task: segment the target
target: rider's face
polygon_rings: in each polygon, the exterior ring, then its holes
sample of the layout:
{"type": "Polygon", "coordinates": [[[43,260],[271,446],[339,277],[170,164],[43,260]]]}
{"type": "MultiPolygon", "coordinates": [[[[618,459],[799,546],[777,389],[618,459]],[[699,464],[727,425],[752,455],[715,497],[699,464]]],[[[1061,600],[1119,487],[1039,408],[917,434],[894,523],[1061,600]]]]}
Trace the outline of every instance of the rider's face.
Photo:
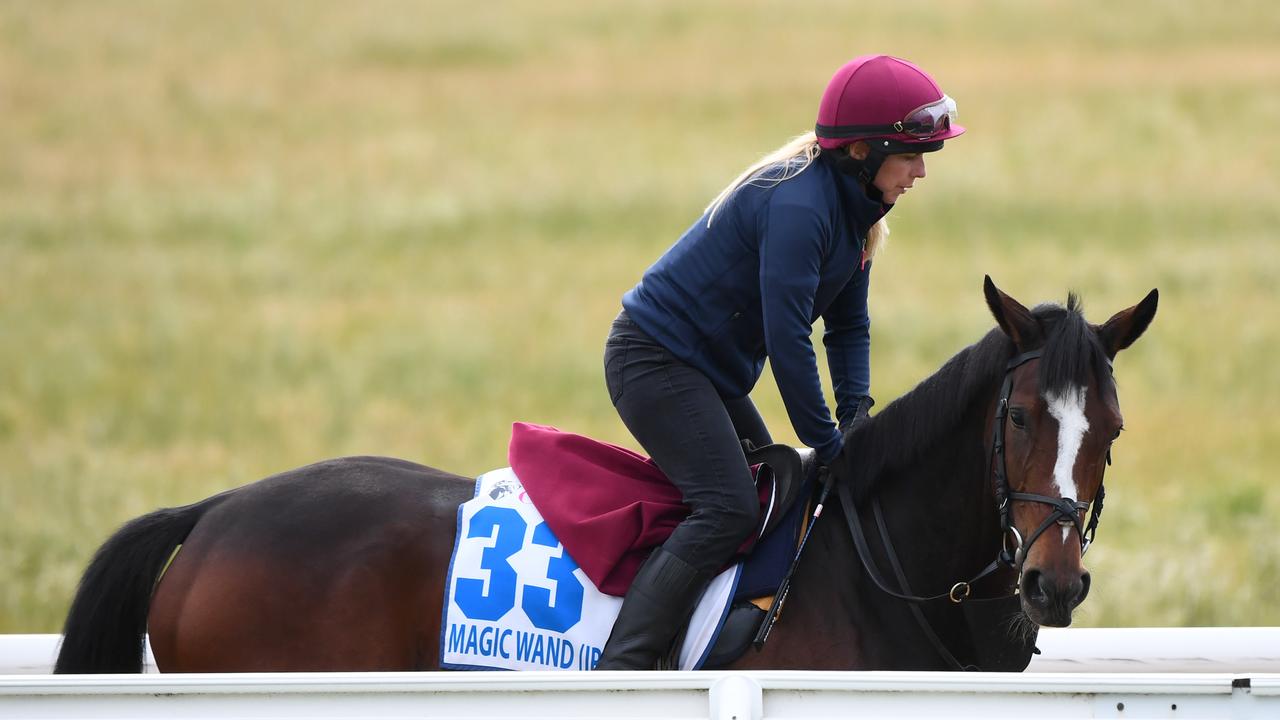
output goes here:
{"type": "Polygon", "coordinates": [[[872,183],[881,191],[885,203],[891,204],[896,202],[900,196],[913,186],[917,180],[925,177],[926,173],[924,156],[923,153],[893,154],[886,157],[872,183]]]}
{"type": "MultiPolygon", "coordinates": [[[[872,183],[882,194],[883,202],[890,204],[895,203],[908,189],[912,188],[917,180],[926,177],[924,153],[910,153],[908,154],[893,154],[886,156],[872,183]]],[[[850,146],[850,154],[857,159],[866,159],[869,149],[865,142],[859,141],[850,146]]]]}

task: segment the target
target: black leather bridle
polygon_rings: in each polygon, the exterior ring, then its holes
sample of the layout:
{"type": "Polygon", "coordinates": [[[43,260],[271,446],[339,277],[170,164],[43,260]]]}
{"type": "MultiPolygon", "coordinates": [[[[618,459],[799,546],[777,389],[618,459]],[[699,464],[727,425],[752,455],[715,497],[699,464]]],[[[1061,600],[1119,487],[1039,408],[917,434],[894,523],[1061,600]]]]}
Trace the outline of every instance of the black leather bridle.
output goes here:
{"type": "MultiPolygon", "coordinates": [[[[1082,557],[1092,543],[1099,523],[1105,493],[1103,484],[1099,483],[1087,524],[1082,519],[1084,511],[1090,508],[1090,503],[1072,498],[1055,498],[1033,493],[1011,492],[1008,485],[1005,451],[1005,427],[1012,389],[1014,369],[1043,355],[1041,349],[1020,354],[1008,361],[993,423],[992,444],[988,456],[988,464],[994,476],[995,494],[1003,536],[1000,560],[1010,567],[1018,567],[1035,541],[1052,525],[1076,528],[1081,545],[1082,557]],[[1011,521],[1011,503],[1021,501],[1049,505],[1052,510],[1025,542],[1011,521]],[[1014,537],[1014,548],[1010,553],[1007,540],[1014,537]]],[[[1111,463],[1109,448],[1106,459],[1107,466],[1111,463]]]]}

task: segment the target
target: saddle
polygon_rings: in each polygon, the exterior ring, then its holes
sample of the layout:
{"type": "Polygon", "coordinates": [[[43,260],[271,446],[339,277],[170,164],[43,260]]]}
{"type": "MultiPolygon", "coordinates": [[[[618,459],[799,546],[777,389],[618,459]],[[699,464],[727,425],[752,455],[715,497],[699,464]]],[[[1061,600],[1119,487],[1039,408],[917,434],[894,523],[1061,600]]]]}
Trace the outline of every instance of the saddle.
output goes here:
{"type": "Polygon", "coordinates": [[[703,664],[704,669],[714,669],[725,666],[742,656],[753,643],[786,571],[795,554],[808,512],[807,501],[812,495],[819,468],[816,452],[808,448],[798,449],[786,445],[772,444],[760,448],[744,447],[749,464],[761,466],[757,475],[768,472],[776,489],[779,511],[766,518],[758,545],[744,561],[743,575],[731,606],[722,627],[703,664]]]}
{"type": "MultiPolygon", "coordinates": [[[[624,595],[641,563],[655,547],[660,546],[688,513],[680,493],[650,459],[621,447],[544,426],[516,422],[513,428],[508,460],[527,493],[572,558],[603,593],[619,596],[624,595]]],[[[730,610],[704,668],[730,663],[749,646],[770,602],[794,556],[805,511],[801,497],[808,497],[818,472],[815,452],[775,444],[762,447],[746,446],[743,450],[756,473],[762,520],[758,534],[741,547],[743,568],[730,610]]]]}
{"type": "Polygon", "coordinates": [[[798,449],[782,444],[771,444],[757,448],[749,441],[743,441],[744,451],[748,465],[758,468],[756,478],[757,485],[770,481],[773,486],[772,498],[773,503],[766,514],[759,534],[761,538],[766,537],[781,524],[787,512],[793,505],[800,494],[801,488],[805,480],[816,476],[818,466],[816,452],[808,448],[798,449]]]}

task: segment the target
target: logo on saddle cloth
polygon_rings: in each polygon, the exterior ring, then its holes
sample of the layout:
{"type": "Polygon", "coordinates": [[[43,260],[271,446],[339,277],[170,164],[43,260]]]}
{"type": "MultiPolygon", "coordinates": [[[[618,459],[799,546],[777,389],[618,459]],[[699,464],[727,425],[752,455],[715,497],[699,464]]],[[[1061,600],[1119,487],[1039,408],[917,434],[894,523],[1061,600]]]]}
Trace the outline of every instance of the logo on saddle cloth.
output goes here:
{"type": "MultiPolygon", "coordinates": [[[[441,637],[441,665],[448,669],[589,670],[595,666],[623,599],[600,592],[564,549],[527,496],[519,479],[509,467],[483,474],[477,480],[474,498],[459,507],[458,534],[449,573],[441,637]]],[[[704,594],[685,637],[678,664],[682,670],[700,667],[724,621],[741,569],[736,566],[721,573],[704,594]]]]}

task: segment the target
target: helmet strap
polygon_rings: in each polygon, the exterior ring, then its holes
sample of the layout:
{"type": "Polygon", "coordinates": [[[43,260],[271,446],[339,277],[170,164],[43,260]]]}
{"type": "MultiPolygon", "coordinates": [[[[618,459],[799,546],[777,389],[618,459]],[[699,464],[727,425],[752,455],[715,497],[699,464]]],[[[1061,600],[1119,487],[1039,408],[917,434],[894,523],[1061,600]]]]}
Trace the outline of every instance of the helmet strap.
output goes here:
{"type": "Polygon", "coordinates": [[[860,160],[852,156],[848,150],[848,145],[843,147],[826,151],[834,155],[836,168],[843,173],[855,178],[859,184],[863,185],[869,197],[878,202],[881,198],[881,193],[874,185],[874,179],[888,154],[873,146],[869,148],[867,156],[860,160]]]}

